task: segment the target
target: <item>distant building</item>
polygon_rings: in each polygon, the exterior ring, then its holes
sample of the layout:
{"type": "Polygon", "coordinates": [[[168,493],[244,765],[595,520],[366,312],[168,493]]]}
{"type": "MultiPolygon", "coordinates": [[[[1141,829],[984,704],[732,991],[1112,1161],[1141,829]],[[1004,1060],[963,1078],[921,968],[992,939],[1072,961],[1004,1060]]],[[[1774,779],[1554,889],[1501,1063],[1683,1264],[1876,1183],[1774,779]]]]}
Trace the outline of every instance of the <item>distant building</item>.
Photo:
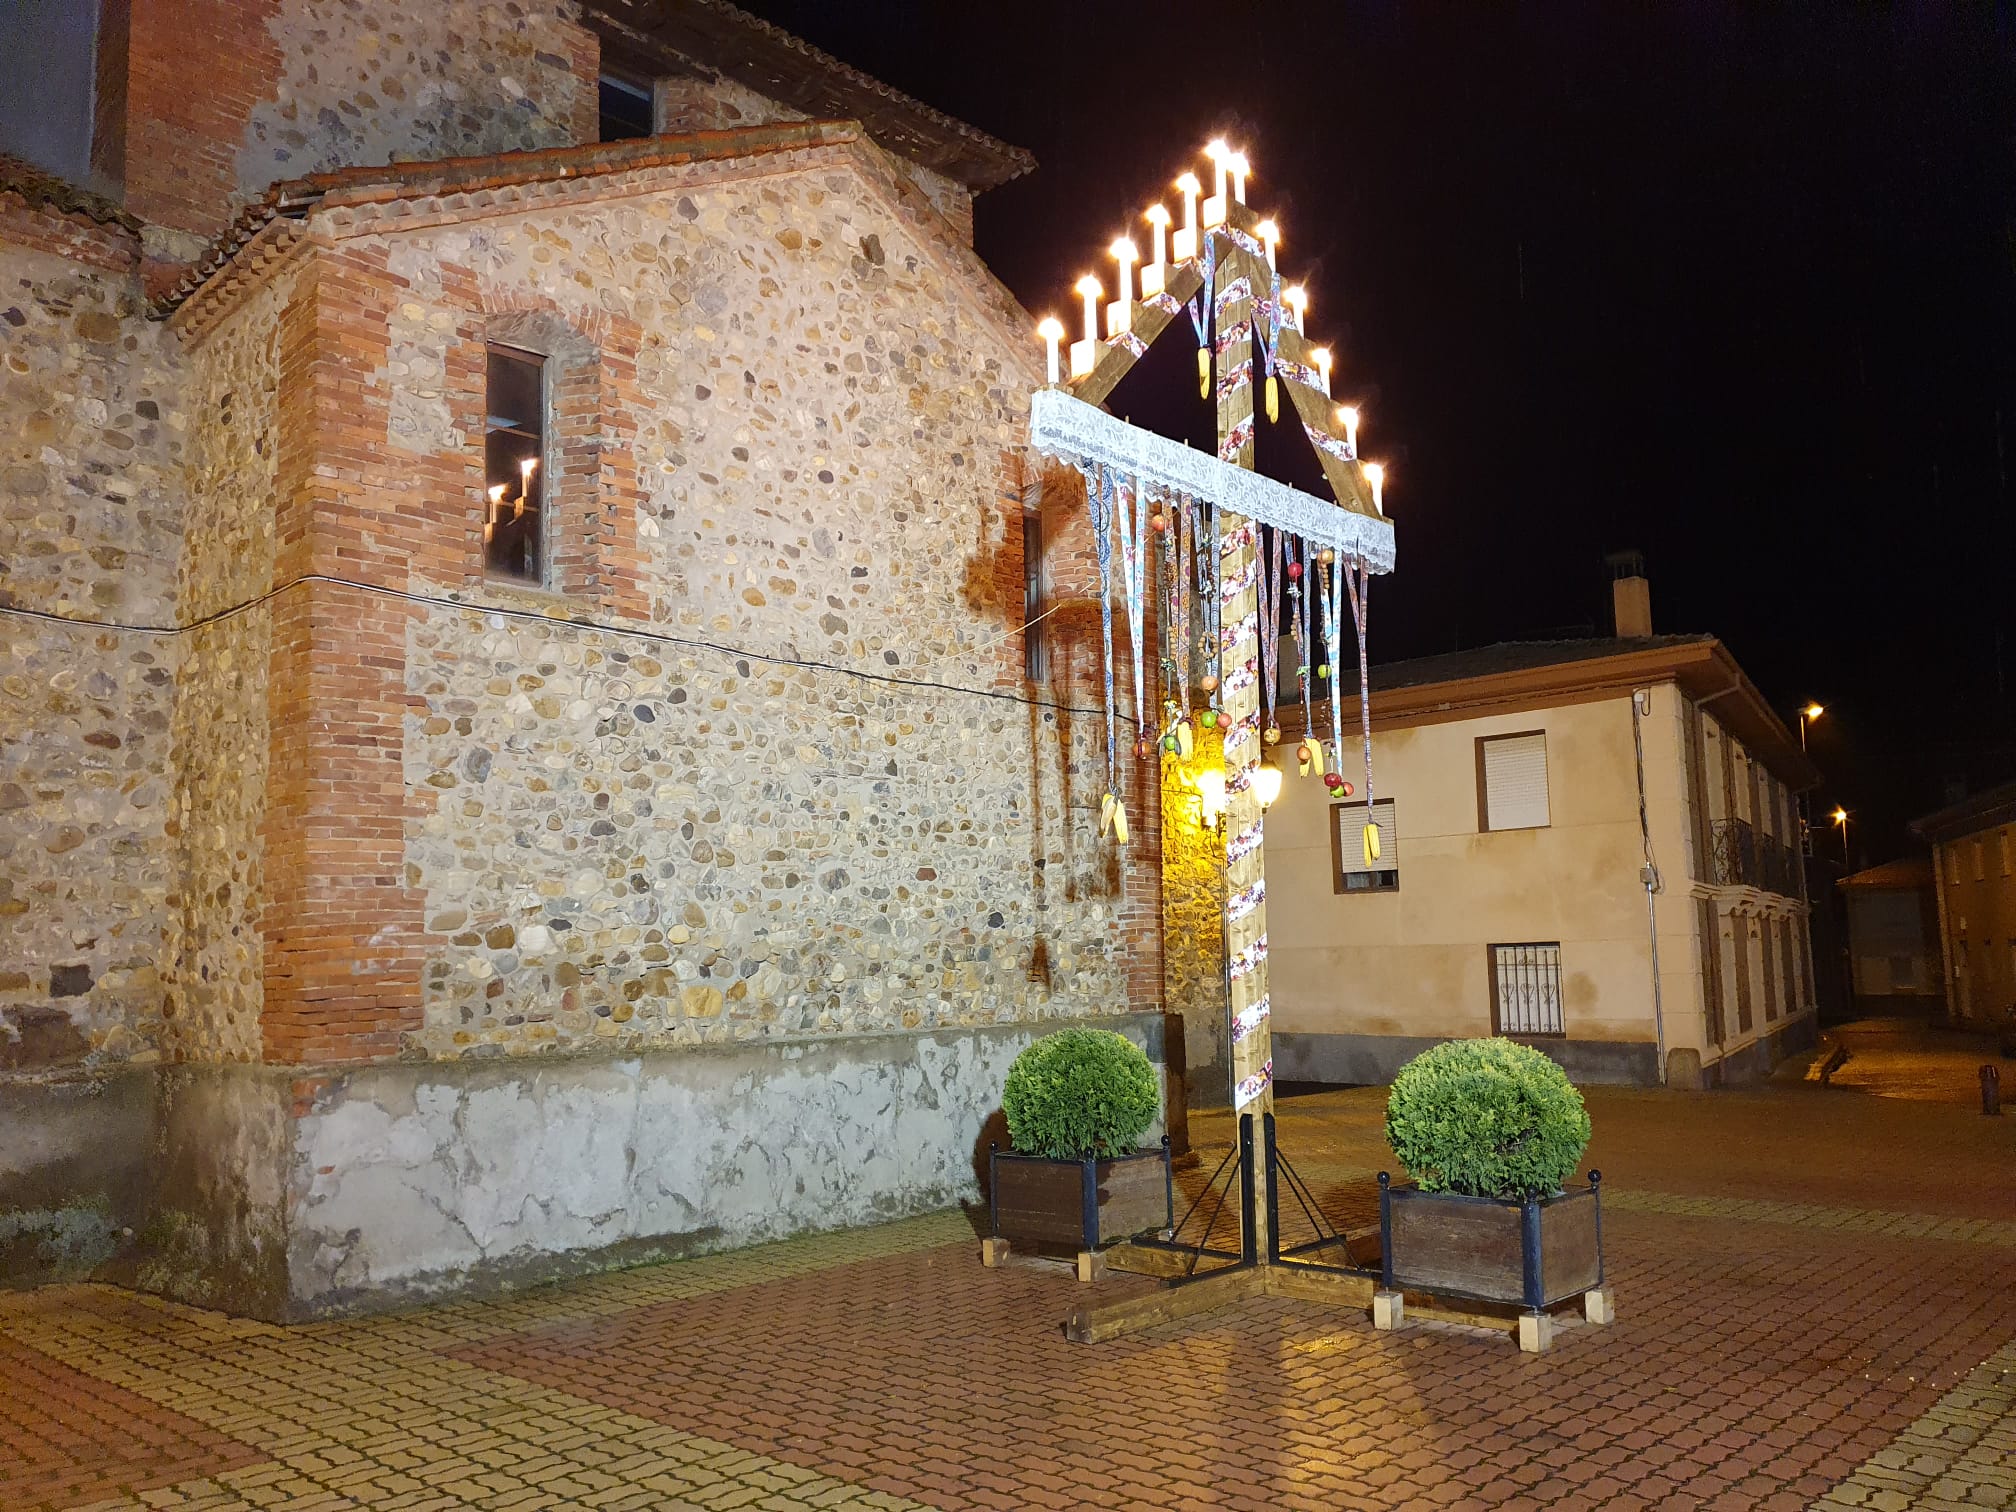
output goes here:
{"type": "MultiPolygon", "coordinates": [[[[1508,644],[1374,668],[1372,683],[1378,861],[1363,859],[1364,794],[1336,803],[1316,781],[1289,778],[1269,820],[1270,966],[1279,1076],[1292,1081],[1378,1082],[1423,1048],[1448,1037],[1502,1033],[1536,1044],[1581,1079],[1697,1087],[1751,1081],[1815,1036],[1815,997],[1795,796],[1817,777],[1788,728],[1712,635],[1652,636],[1646,582],[1629,570],[1617,583],[1619,638],[1508,644]]],[[[1344,710],[1344,729],[1358,729],[1356,698],[1344,710]]]]}
{"type": "Polygon", "coordinates": [[[1937,919],[1950,1017],[1964,1024],[1990,1022],[2016,1004],[2016,833],[2016,783],[2009,783],[1967,798],[1913,822],[1911,831],[1932,845],[1937,919]]]}
{"type": "Polygon", "coordinates": [[[1921,857],[1894,861],[1847,876],[1836,884],[1845,901],[1853,993],[1856,1011],[1863,1014],[1926,1014],[1939,1009],[1944,983],[1932,861],[1921,857]]]}

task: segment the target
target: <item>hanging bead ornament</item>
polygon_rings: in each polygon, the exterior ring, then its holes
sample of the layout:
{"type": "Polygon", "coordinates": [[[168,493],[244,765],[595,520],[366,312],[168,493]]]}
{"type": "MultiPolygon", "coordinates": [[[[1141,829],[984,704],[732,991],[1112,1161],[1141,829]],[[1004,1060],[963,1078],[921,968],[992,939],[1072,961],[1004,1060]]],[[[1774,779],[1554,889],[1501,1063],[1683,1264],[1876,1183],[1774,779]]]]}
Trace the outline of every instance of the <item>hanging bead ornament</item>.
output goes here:
{"type": "Polygon", "coordinates": [[[1123,477],[1115,484],[1116,504],[1113,521],[1121,537],[1122,584],[1132,652],[1134,713],[1137,731],[1147,730],[1147,710],[1144,661],[1145,613],[1145,589],[1148,560],[1147,516],[1148,502],[1142,497],[1138,479],[1123,477]]]}
{"type": "MultiPolygon", "coordinates": [[[[1373,814],[1374,795],[1372,765],[1372,744],[1369,705],[1369,672],[1367,656],[1367,638],[1369,614],[1369,566],[1361,556],[1353,565],[1345,566],[1344,578],[1349,588],[1357,641],[1362,737],[1364,759],[1366,820],[1363,833],[1364,856],[1368,868],[1380,858],[1380,840],[1373,814]]],[[[1333,689],[1333,709],[1336,703],[1333,689]]]]}

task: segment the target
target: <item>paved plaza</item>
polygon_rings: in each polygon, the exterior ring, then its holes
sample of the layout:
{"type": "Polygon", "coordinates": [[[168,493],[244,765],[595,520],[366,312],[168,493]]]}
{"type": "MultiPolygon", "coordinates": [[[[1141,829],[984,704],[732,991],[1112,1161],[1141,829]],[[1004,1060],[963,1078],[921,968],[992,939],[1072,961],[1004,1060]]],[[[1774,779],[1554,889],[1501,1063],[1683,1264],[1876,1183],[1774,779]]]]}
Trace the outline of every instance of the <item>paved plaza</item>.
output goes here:
{"type": "MultiPolygon", "coordinates": [[[[980,1267],[970,1219],[957,1212],[391,1316],[286,1328],[246,1322],[96,1286],[0,1297],[0,1508],[561,1508],[1314,1508],[1397,1507],[2016,1508],[2016,1118],[1988,1119],[1960,1104],[1788,1087],[1700,1096],[1592,1088],[1593,1163],[1603,1168],[1615,1325],[1563,1327],[1550,1354],[1522,1356],[1502,1336],[1431,1322],[1379,1334],[1356,1312],[1271,1297],[1099,1346],[1068,1344],[1058,1324],[1087,1293],[1063,1270],[980,1267]]],[[[1281,1143],[1327,1206],[1360,1207],[1384,1154],[1380,1090],[1284,1098],[1281,1143]]],[[[1091,1290],[1112,1298],[1153,1283],[1113,1274],[1091,1290]]],[[[1198,1120],[1200,1146],[1230,1138],[1225,1119],[1198,1120]]]]}

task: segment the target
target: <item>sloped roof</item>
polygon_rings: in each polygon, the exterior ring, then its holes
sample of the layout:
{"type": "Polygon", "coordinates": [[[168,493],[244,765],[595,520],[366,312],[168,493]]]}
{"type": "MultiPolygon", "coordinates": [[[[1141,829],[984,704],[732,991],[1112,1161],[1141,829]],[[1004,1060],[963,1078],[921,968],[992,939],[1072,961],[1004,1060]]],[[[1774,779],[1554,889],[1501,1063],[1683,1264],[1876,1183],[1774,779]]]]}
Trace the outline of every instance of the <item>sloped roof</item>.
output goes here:
{"type": "MultiPolygon", "coordinates": [[[[1518,710],[1547,708],[1670,681],[1680,686],[1796,792],[1818,785],[1820,775],[1781,716],[1752,684],[1720,639],[1704,633],[1499,643],[1481,648],[1375,665],[1369,669],[1373,728],[1400,728],[1518,710]]],[[[1357,697],[1347,670],[1344,722],[1348,730],[1358,727],[1357,697]]],[[[1300,707],[1281,708],[1281,728],[1300,734],[1300,707]]],[[[1328,700],[1316,701],[1318,729],[1329,726],[1328,700]]]]}
{"type": "Polygon", "coordinates": [[[1836,884],[1838,889],[1858,891],[1906,891],[1929,890],[1935,885],[1932,861],[1927,857],[1912,857],[1890,861],[1840,879],[1836,884]]]}
{"type": "Polygon", "coordinates": [[[704,67],[816,119],[858,119],[880,146],[980,192],[1033,170],[1034,156],[915,99],[828,54],[800,38],[723,0],[584,0],[584,22],[602,38],[604,61],[650,74],[676,69],[680,60],[704,67]]]}
{"type": "Polygon", "coordinates": [[[98,223],[138,234],[141,223],[112,201],[53,175],[15,156],[0,153],[0,192],[18,194],[31,206],[51,209],[63,214],[81,215],[98,223]]]}
{"type": "Polygon", "coordinates": [[[1715,637],[1707,635],[1659,635],[1647,637],[1605,637],[1496,643],[1490,646],[1375,665],[1368,669],[1373,690],[1415,687],[1497,675],[1538,668],[1562,666],[1630,653],[1715,644],[1715,637]]]}
{"type": "Polygon", "coordinates": [[[1943,841],[1961,837],[2016,820],[2016,782],[2010,782],[1975,794],[1911,822],[1909,828],[1912,833],[1928,841],[1943,841]]]}

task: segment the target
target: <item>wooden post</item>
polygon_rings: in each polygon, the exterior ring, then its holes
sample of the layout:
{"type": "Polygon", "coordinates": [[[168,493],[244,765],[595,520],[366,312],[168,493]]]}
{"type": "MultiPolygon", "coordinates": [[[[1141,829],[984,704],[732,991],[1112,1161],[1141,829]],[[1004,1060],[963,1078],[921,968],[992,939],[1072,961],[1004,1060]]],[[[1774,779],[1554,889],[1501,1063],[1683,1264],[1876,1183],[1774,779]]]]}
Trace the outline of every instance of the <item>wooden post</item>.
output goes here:
{"type": "MultiPolygon", "coordinates": [[[[1242,516],[1221,511],[1218,566],[1221,589],[1220,699],[1227,795],[1223,826],[1227,849],[1226,959],[1232,1096],[1234,1115],[1253,1114],[1256,1130],[1272,1107],[1272,1063],[1265,955],[1257,946],[1266,934],[1264,844],[1259,843],[1262,815],[1253,781],[1262,746],[1260,721],[1259,524],[1242,516]]],[[[1230,238],[1219,235],[1214,316],[1218,443],[1219,459],[1251,470],[1254,456],[1253,361],[1254,282],[1266,271],[1230,238]]],[[[1251,1204],[1241,1218],[1263,1265],[1267,1263],[1268,1173],[1256,1138],[1251,1204]]]]}

